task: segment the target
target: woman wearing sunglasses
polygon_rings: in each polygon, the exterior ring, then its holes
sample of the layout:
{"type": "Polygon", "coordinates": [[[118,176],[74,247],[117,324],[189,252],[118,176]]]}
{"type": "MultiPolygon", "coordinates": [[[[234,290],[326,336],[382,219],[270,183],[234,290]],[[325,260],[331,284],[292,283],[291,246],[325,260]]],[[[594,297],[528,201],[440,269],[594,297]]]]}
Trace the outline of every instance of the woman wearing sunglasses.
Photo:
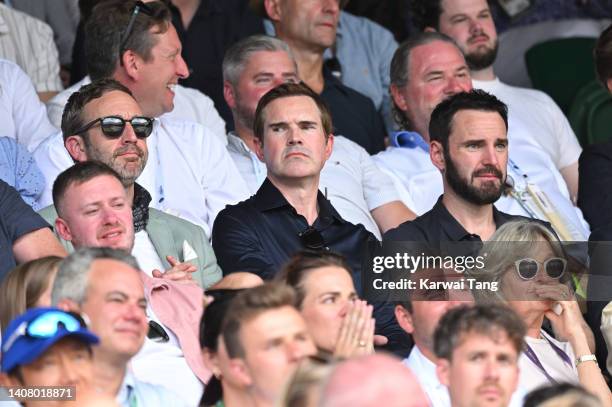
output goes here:
{"type": "Polygon", "coordinates": [[[578,304],[574,297],[570,269],[577,262],[565,254],[556,236],[542,224],[526,220],[507,222],[485,243],[481,254],[486,257],[484,270],[472,270],[473,276],[484,281],[497,282],[499,289],[495,291],[475,291],[476,300],[503,300],[522,318],[527,327],[524,351],[520,359],[520,386],[527,391],[543,386],[565,382],[580,384],[599,396],[605,406],[612,406],[612,398],[589,344],[590,331],[583,318],[578,304]],[[546,319],[550,320],[555,336],[541,329],[546,319]]]}

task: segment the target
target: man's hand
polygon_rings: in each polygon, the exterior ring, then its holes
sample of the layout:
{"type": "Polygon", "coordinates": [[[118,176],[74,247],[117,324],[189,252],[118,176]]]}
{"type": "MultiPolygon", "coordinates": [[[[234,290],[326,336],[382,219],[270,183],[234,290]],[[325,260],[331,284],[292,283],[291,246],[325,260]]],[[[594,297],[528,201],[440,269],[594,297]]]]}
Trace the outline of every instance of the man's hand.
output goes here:
{"type": "Polygon", "coordinates": [[[192,273],[198,270],[194,265],[187,262],[182,263],[172,256],[166,256],[167,261],[171,266],[171,268],[164,272],[157,269],[153,270],[152,275],[157,278],[162,278],[173,281],[183,284],[193,284],[197,285],[198,283],[192,279],[192,273]]]}

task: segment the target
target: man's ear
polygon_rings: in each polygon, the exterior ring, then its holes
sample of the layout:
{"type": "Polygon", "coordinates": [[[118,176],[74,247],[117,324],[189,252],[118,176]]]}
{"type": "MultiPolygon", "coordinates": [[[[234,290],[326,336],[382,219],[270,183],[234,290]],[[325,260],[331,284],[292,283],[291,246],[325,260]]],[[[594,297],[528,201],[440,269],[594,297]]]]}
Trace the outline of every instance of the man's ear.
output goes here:
{"type": "Polygon", "coordinates": [[[334,142],[334,138],[333,134],[330,133],[328,136],[326,143],[325,154],[325,159],[327,160],[331,156],[333,149],[334,142]]]}
{"type": "Polygon", "coordinates": [[[414,334],[414,326],[412,316],[404,306],[400,305],[396,305],[394,311],[396,319],[401,328],[406,332],[410,334],[414,334]]]}
{"type": "Polygon", "coordinates": [[[436,363],[436,373],[441,384],[445,385],[446,387],[450,387],[450,364],[449,360],[445,359],[438,359],[436,363]]]}
{"type": "Polygon", "coordinates": [[[65,220],[59,217],[55,219],[55,230],[58,235],[63,239],[71,242],[73,238],[69,227],[65,220]]]}
{"type": "Polygon", "coordinates": [[[239,358],[234,358],[229,360],[229,368],[231,371],[233,379],[234,377],[244,388],[251,386],[253,383],[253,379],[247,366],[243,359],[239,358]]]}
{"type": "Polygon", "coordinates": [[[81,311],[80,307],[76,302],[71,299],[66,298],[63,298],[57,303],[56,307],[64,311],[69,312],[81,313],[81,311]]]}
{"type": "Polygon", "coordinates": [[[80,162],[87,161],[87,155],[85,149],[85,144],[82,136],[74,135],[67,138],[64,143],[66,149],[70,155],[76,162],[80,162]]]}
{"type": "Polygon", "coordinates": [[[140,73],[139,67],[140,69],[141,58],[132,50],[129,49],[124,52],[122,56],[121,56],[125,73],[131,79],[136,81],[139,77],[140,73]]]}
{"type": "Polygon", "coordinates": [[[606,82],[607,87],[608,91],[612,93],[612,78],[609,78],[606,82]]]}
{"type": "Polygon", "coordinates": [[[228,82],[230,81],[224,81],[223,84],[223,92],[224,98],[227,104],[230,108],[230,109],[234,109],[236,106],[236,97],[235,92],[233,86],[228,82]]]}
{"type": "Polygon", "coordinates": [[[278,0],[264,0],[264,7],[266,12],[269,19],[276,22],[281,20],[281,14],[280,1],[278,0]]]}
{"type": "Polygon", "coordinates": [[[430,158],[433,164],[442,172],[444,172],[446,166],[444,154],[444,148],[439,141],[430,141],[430,158]]]}
{"type": "Polygon", "coordinates": [[[16,377],[10,376],[8,374],[4,373],[0,373],[0,386],[7,387],[18,387],[24,385],[18,381],[16,377]]]}
{"type": "Polygon", "coordinates": [[[260,139],[256,137],[255,138],[255,149],[254,147],[255,153],[260,161],[265,163],[264,158],[263,145],[263,141],[260,139]]]}
{"type": "Polygon", "coordinates": [[[408,102],[401,91],[395,84],[391,84],[390,87],[391,96],[392,96],[394,102],[399,110],[406,112],[408,104],[408,102]]]}

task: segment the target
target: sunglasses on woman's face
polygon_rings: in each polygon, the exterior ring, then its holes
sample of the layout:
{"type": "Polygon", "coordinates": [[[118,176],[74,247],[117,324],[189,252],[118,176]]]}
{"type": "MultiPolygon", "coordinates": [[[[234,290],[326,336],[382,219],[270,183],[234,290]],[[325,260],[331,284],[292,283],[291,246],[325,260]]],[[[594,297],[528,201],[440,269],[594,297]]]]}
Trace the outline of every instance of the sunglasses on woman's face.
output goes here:
{"type": "Polygon", "coordinates": [[[560,279],[563,275],[565,273],[567,262],[564,258],[552,257],[541,263],[534,259],[530,258],[524,258],[515,262],[515,268],[520,278],[524,280],[530,280],[534,279],[542,266],[543,266],[546,273],[551,279],[560,279]]]}
{"type": "Polygon", "coordinates": [[[106,116],[94,120],[88,123],[76,132],[75,134],[81,134],[87,131],[93,127],[99,122],[103,134],[110,139],[117,139],[122,136],[127,122],[129,122],[137,138],[144,139],[150,135],[153,129],[153,119],[142,116],[135,116],[128,120],[118,116],[106,116]]]}

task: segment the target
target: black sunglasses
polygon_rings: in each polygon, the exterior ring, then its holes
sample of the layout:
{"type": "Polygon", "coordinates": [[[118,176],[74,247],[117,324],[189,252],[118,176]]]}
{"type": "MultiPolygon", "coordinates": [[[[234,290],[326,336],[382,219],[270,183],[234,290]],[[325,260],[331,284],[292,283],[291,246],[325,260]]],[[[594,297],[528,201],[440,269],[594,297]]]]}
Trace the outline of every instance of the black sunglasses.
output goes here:
{"type": "Polygon", "coordinates": [[[127,122],[130,123],[137,138],[144,139],[150,135],[153,129],[153,123],[154,119],[142,116],[135,116],[128,120],[118,116],[106,116],[94,120],[88,123],[74,133],[74,134],[79,135],[87,131],[100,122],[102,132],[107,137],[111,139],[116,139],[122,136],[127,122]]]}
{"type": "Polygon", "coordinates": [[[323,237],[319,231],[311,226],[310,226],[303,231],[298,233],[298,237],[299,237],[302,244],[305,248],[316,251],[330,250],[326,245],[323,237]]]}
{"type": "Polygon", "coordinates": [[[524,258],[515,262],[515,268],[520,278],[524,280],[531,280],[535,278],[542,265],[543,267],[549,277],[555,279],[560,279],[565,272],[567,263],[566,259],[557,257],[552,257],[541,263],[531,258],[524,258]]]}
{"type": "Polygon", "coordinates": [[[149,324],[149,329],[147,335],[148,338],[153,341],[159,343],[163,343],[168,342],[170,338],[162,326],[156,322],[150,319],[149,324]]]}
{"type": "Polygon", "coordinates": [[[142,13],[149,16],[153,15],[151,8],[141,1],[136,1],[129,20],[125,30],[122,35],[119,50],[119,55],[120,63],[122,64],[122,57],[125,47],[130,36],[136,19],[139,13],[143,12],[142,13]]]}

